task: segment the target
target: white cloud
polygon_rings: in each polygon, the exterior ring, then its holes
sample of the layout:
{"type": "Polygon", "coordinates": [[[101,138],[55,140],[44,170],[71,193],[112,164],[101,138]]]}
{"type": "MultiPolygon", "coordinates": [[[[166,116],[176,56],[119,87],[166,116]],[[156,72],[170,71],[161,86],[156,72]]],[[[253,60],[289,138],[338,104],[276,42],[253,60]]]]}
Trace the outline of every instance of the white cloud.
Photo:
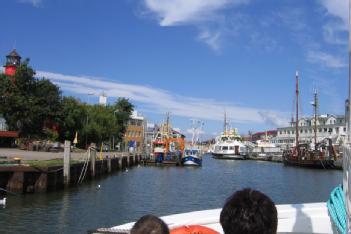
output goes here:
{"type": "Polygon", "coordinates": [[[42,2],[42,0],[17,0],[21,3],[27,3],[33,5],[35,7],[39,7],[42,2]]]}
{"type": "Polygon", "coordinates": [[[268,118],[263,118],[265,112],[270,114],[276,116],[275,120],[269,120],[270,124],[279,126],[286,125],[287,121],[284,120],[284,117],[277,117],[286,115],[277,111],[267,110],[240,106],[230,103],[220,102],[212,99],[196,98],[171,94],[170,92],[163,90],[140,85],[134,85],[108,81],[97,78],[82,76],[72,76],[48,72],[42,71],[37,71],[37,77],[45,77],[57,84],[65,91],[72,92],[76,94],[83,95],[94,92],[98,94],[104,92],[110,97],[124,97],[129,98],[134,102],[140,103],[148,109],[156,113],[164,113],[169,110],[173,115],[191,118],[197,118],[201,119],[222,121],[224,110],[234,123],[255,123],[261,124],[265,123],[268,118]]]}
{"type": "Polygon", "coordinates": [[[316,63],[321,63],[327,67],[334,68],[342,68],[347,66],[347,64],[340,58],[339,58],[327,53],[319,51],[309,51],[307,55],[307,58],[309,62],[316,63]]]}
{"type": "Polygon", "coordinates": [[[145,4],[149,10],[156,14],[158,19],[161,26],[170,26],[182,24],[196,23],[206,21],[211,21],[218,11],[224,8],[230,4],[238,4],[247,1],[241,0],[181,0],[145,0],[145,4]]]}
{"type": "Polygon", "coordinates": [[[349,0],[320,0],[321,4],[326,10],[328,16],[332,16],[334,18],[326,23],[323,28],[324,34],[324,38],[327,43],[336,44],[346,45],[348,41],[347,42],[347,37],[344,33],[348,31],[349,19],[349,0]]]}
{"type": "Polygon", "coordinates": [[[207,29],[205,29],[200,33],[199,38],[199,39],[206,43],[209,46],[214,50],[217,51],[219,51],[220,47],[221,33],[220,31],[214,32],[211,31],[207,29]]]}
{"type": "Polygon", "coordinates": [[[336,17],[341,19],[343,24],[343,30],[347,30],[348,28],[349,14],[348,9],[349,11],[349,1],[347,0],[321,0],[321,4],[325,7],[328,13],[329,14],[336,17]]]}
{"type": "Polygon", "coordinates": [[[226,8],[249,2],[251,0],[178,0],[143,0],[146,7],[151,13],[155,15],[159,22],[160,26],[190,25],[197,26],[200,32],[198,38],[217,52],[220,47],[221,38],[222,34],[219,30],[224,17],[220,12],[226,8]],[[214,26],[217,30],[211,30],[214,26]]]}

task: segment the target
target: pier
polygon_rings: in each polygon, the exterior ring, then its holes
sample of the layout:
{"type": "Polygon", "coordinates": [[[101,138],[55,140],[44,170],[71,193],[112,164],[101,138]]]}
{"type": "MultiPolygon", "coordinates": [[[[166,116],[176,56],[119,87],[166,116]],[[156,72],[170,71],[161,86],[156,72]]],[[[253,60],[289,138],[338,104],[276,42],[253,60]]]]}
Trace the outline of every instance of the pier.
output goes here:
{"type": "Polygon", "coordinates": [[[78,185],[86,181],[90,181],[119,171],[122,171],[139,164],[141,159],[140,155],[126,153],[106,152],[101,153],[96,151],[94,148],[90,148],[87,153],[79,155],[84,157],[77,161],[77,155],[75,155],[73,160],[65,160],[68,154],[70,157],[71,151],[66,151],[63,153],[55,153],[60,159],[45,160],[45,154],[39,154],[43,152],[26,152],[17,151],[20,153],[27,153],[27,155],[31,155],[30,159],[36,158],[34,153],[39,153],[38,165],[28,164],[26,160],[21,162],[19,157],[16,158],[3,156],[3,152],[0,151],[1,156],[3,161],[0,165],[0,192],[6,192],[19,194],[32,193],[43,193],[62,189],[78,185]],[[51,165],[50,161],[56,162],[51,165]],[[62,161],[62,155],[65,156],[62,161]]]}

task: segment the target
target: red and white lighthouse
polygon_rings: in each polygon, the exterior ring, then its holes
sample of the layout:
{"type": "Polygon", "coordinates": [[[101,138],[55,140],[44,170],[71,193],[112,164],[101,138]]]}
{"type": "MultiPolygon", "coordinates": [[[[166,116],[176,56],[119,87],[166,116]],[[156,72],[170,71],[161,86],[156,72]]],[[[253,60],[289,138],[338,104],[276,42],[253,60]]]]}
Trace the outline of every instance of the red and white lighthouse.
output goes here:
{"type": "Polygon", "coordinates": [[[16,72],[18,66],[20,65],[21,59],[20,55],[15,51],[17,50],[13,50],[11,53],[6,56],[6,62],[4,66],[5,70],[5,75],[10,76],[14,76],[16,72]]]}

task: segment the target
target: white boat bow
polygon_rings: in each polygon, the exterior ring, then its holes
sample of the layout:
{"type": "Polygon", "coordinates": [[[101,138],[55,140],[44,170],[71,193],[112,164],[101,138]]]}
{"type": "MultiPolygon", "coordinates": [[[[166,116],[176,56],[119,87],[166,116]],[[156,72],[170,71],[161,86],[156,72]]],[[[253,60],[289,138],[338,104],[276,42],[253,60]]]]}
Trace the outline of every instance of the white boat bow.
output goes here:
{"type": "MultiPolygon", "coordinates": [[[[277,205],[278,217],[278,233],[333,233],[333,228],[328,213],[326,203],[313,203],[281,205],[277,205]]],[[[221,209],[211,209],[213,210],[196,211],[160,217],[168,225],[170,229],[186,225],[202,225],[218,231],[219,233],[223,233],[219,220],[221,209]]],[[[121,230],[130,230],[135,222],[133,222],[113,227],[112,229],[121,230]]]]}

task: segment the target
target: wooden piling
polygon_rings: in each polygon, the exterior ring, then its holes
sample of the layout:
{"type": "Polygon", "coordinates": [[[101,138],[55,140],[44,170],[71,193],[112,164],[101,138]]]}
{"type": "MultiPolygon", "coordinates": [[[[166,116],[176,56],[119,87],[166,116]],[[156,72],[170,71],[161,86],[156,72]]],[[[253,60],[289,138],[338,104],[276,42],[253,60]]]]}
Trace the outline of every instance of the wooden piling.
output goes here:
{"type": "Polygon", "coordinates": [[[23,188],[24,182],[24,172],[14,172],[11,177],[7,184],[6,190],[17,193],[22,193],[24,192],[23,188]]]}
{"type": "Polygon", "coordinates": [[[95,143],[91,143],[90,147],[89,148],[89,153],[91,169],[91,177],[94,178],[95,178],[95,174],[96,172],[95,168],[96,164],[95,166],[96,158],[96,145],[95,143]]]}
{"type": "Polygon", "coordinates": [[[63,170],[64,176],[64,185],[65,187],[69,186],[70,180],[70,167],[71,149],[71,142],[69,141],[65,141],[64,148],[64,172],[63,170]]]}
{"type": "Polygon", "coordinates": [[[107,159],[107,169],[108,173],[111,173],[111,159],[109,156],[107,159]]]}
{"type": "Polygon", "coordinates": [[[41,174],[35,183],[34,188],[34,192],[46,192],[47,190],[48,182],[48,178],[47,173],[41,173],[41,174]]]}

